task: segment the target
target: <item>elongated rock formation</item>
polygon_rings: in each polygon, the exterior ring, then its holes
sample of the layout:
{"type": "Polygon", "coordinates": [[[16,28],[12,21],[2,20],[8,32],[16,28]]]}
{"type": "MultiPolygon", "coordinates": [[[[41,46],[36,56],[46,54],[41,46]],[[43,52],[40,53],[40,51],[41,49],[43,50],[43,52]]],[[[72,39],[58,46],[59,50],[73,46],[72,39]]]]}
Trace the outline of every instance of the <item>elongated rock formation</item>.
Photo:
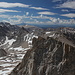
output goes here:
{"type": "Polygon", "coordinates": [[[21,63],[18,64],[13,70],[10,75],[75,75],[75,48],[69,45],[56,40],[52,38],[49,38],[45,39],[40,37],[38,39],[34,38],[33,41],[33,46],[31,50],[28,50],[28,51],[25,55],[21,63]]]}

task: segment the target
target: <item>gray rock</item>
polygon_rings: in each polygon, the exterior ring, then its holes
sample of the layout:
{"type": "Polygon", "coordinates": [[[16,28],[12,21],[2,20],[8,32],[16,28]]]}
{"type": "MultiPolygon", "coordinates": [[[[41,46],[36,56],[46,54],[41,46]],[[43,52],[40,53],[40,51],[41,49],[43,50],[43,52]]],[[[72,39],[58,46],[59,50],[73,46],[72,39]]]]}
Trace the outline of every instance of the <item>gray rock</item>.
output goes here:
{"type": "Polygon", "coordinates": [[[0,57],[6,56],[7,54],[7,53],[4,49],[0,49],[0,57]]]}
{"type": "Polygon", "coordinates": [[[22,61],[22,62],[17,65],[13,70],[10,75],[75,75],[75,48],[69,45],[58,41],[52,38],[49,38],[45,39],[40,37],[37,39],[34,38],[33,41],[33,48],[27,52],[22,61]]]}

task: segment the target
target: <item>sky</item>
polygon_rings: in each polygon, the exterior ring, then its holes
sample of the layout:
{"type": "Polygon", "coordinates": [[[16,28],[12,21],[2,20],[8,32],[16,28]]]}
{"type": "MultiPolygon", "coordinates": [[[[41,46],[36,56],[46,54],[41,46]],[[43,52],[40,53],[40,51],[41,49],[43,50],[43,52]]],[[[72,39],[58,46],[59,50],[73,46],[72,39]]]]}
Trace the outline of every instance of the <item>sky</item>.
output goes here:
{"type": "Polygon", "coordinates": [[[34,25],[75,25],[75,0],[0,0],[0,22],[10,22],[8,23],[19,25],[19,24],[23,25],[21,24],[34,25]]]}

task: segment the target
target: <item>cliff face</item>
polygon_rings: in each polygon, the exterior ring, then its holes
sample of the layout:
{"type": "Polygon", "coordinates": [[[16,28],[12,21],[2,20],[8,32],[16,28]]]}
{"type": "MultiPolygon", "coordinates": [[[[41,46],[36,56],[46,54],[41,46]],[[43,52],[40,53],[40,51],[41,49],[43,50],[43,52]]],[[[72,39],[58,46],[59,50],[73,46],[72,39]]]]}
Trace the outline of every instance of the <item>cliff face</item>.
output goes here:
{"type": "Polygon", "coordinates": [[[65,44],[54,39],[50,38],[45,39],[40,37],[38,39],[34,38],[33,41],[33,46],[31,50],[27,51],[27,52],[22,61],[22,62],[17,65],[11,73],[10,75],[75,75],[75,48],[67,44],[65,44]]]}
{"type": "Polygon", "coordinates": [[[8,55],[7,54],[7,53],[4,49],[0,49],[0,57],[8,55]]]}

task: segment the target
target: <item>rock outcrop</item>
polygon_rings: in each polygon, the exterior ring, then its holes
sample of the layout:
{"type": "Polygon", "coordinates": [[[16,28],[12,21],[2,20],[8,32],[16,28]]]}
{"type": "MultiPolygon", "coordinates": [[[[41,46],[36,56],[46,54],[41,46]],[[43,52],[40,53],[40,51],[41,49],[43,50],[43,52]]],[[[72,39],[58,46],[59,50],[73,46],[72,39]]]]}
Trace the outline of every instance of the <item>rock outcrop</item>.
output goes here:
{"type": "Polygon", "coordinates": [[[75,75],[75,48],[67,44],[65,44],[52,38],[48,38],[46,39],[39,37],[38,39],[34,38],[33,41],[33,48],[26,53],[21,63],[18,64],[13,70],[10,75],[75,75]]]}
{"type": "Polygon", "coordinates": [[[0,57],[8,55],[7,54],[7,53],[4,49],[0,49],[0,57]]]}

